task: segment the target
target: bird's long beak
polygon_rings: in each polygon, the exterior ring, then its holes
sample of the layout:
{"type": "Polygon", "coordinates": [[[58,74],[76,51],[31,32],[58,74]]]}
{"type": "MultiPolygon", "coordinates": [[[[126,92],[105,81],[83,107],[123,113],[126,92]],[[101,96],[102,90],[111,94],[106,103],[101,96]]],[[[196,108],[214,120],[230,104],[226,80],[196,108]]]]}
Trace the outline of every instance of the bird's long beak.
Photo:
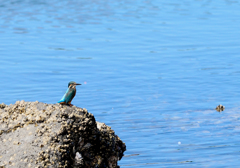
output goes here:
{"type": "Polygon", "coordinates": [[[82,84],[75,83],[75,85],[80,85],[82,84]]]}

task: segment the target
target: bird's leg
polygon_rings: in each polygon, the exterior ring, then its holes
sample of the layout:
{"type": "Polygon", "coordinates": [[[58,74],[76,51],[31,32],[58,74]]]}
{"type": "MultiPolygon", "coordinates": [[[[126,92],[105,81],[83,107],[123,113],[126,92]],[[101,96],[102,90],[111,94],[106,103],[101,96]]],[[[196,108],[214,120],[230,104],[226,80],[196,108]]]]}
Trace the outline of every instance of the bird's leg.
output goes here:
{"type": "Polygon", "coordinates": [[[70,107],[74,105],[70,103],[72,102],[71,101],[69,102],[68,103],[68,104],[70,107]]]}

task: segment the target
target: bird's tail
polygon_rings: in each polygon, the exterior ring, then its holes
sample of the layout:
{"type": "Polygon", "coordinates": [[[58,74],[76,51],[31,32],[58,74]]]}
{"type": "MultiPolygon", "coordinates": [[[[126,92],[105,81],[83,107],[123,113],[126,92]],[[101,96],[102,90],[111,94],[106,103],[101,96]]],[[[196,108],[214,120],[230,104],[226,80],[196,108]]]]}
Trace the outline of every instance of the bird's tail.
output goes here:
{"type": "Polygon", "coordinates": [[[59,103],[66,102],[64,100],[60,100],[60,101],[57,102],[59,103]]]}

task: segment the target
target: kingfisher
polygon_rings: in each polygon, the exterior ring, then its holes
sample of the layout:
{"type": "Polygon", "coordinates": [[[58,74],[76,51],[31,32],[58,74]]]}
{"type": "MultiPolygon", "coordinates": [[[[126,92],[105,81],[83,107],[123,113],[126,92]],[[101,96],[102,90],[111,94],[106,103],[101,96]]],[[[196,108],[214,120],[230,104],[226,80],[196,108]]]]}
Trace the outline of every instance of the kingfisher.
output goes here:
{"type": "Polygon", "coordinates": [[[70,105],[68,106],[73,106],[71,103],[72,100],[76,94],[76,85],[82,85],[80,84],[79,84],[73,81],[70,81],[68,84],[68,88],[66,92],[60,101],[58,101],[58,103],[63,104],[70,105]]]}

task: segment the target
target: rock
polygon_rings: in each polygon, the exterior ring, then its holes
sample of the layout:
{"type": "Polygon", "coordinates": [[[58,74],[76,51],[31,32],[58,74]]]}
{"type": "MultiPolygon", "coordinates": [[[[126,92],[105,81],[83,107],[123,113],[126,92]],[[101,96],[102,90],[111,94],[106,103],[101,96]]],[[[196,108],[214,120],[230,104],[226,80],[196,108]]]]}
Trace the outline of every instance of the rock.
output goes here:
{"type": "Polygon", "coordinates": [[[224,106],[220,104],[220,105],[217,106],[216,109],[218,112],[221,112],[225,110],[225,106],[224,106]]]}
{"type": "Polygon", "coordinates": [[[68,106],[57,104],[47,104],[39,102],[26,102],[22,100],[8,106],[4,104],[0,104],[0,167],[24,167],[22,168],[33,167],[43,168],[47,167],[68,168],[72,167],[77,168],[118,168],[117,161],[121,159],[126,148],[125,144],[121,140],[114,132],[111,128],[103,123],[96,122],[94,116],[85,109],[79,108],[75,106],[70,107],[68,106]]]}

